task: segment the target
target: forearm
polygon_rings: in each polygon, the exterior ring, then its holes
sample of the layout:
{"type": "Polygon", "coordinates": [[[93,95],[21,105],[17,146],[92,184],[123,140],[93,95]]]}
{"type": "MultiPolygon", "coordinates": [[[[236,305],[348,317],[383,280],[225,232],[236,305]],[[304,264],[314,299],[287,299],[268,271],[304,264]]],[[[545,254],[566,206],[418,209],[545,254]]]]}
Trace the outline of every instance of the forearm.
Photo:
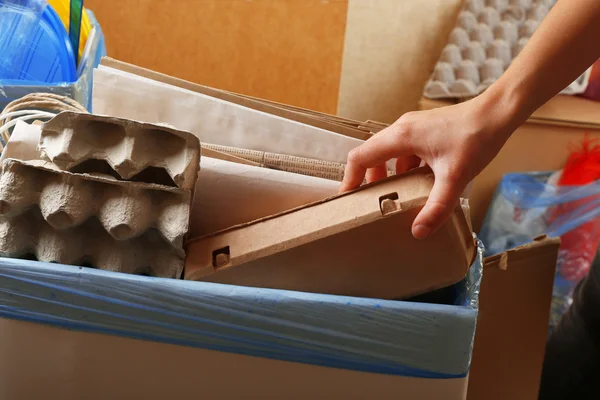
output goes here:
{"type": "Polygon", "coordinates": [[[527,45],[503,75],[485,93],[483,101],[497,110],[489,110],[506,118],[507,131],[511,131],[526,120],[534,111],[557,94],[574,80],[600,56],[600,0],[559,0],[539,26],[527,45]]]}

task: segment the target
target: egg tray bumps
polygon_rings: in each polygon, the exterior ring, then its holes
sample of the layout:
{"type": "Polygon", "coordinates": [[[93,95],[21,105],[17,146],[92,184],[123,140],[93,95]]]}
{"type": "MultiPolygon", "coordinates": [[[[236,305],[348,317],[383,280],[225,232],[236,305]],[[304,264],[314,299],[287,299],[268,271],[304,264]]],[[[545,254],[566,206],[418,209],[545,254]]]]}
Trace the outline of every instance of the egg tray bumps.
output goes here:
{"type": "Polygon", "coordinates": [[[42,261],[76,265],[84,265],[107,270],[172,278],[179,278],[182,274],[185,255],[183,244],[188,230],[192,197],[199,170],[200,142],[193,134],[162,126],[88,114],[62,113],[43,125],[40,142],[41,160],[23,161],[9,158],[3,161],[0,176],[0,255],[5,257],[32,258],[42,261]]]}
{"type": "MultiPolygon", "coordinates": [[[[459,14],[457,22],[424,90],[425,98],[466,98],[476,96],[482,92],[500,77],[524,47],[542,20],[556,2],[556,0],[467,0],[459,14]]],[[[589,70],[563,90],[563,94],[581,94],[586,88],[590,73],[589,70]]]]}

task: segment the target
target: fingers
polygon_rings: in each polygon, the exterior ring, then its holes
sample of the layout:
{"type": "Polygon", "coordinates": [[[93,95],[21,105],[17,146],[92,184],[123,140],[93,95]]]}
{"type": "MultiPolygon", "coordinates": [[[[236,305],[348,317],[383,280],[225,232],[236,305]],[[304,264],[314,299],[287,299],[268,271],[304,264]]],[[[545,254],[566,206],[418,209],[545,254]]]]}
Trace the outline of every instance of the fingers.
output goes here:
{"type": "Polygon", "coordinates": [[[344,192],[360,186],[364,179],[368,169],[385,163],[389,160],[398,157],[410,155],[409,144],[404,140],[399,140],[401,136],[398,127],[392,126],[383,130],[349,153],[343,181],[339,191],[344,192]]]}
{"type": "Polygon", "coordinates": [[[458,180],[449,178],[447,175],[441,174],[436,176],[434,185],[430,195],[424,207],[418,215],[413,223],[412,230],[413,236],[418,239],[425,239],[437,231],[446,221],[457,204],[464,186],[460,184],[458,180]]]}
{"type": "Polygon", "coordinates": [[[369,168],[366,172],[366,179],[367,183],[369,183],[377,181],[383,179],[387,177],[387,168],[386,164],[380,164],[372,168],[369,168]]]}
{"type": "Polygon", "coordinates": [[[400,174],[411,170],[420,166],[421,160],[418,156],[411,156],[399,157],[396,162],[396,174],[400,174]]]}

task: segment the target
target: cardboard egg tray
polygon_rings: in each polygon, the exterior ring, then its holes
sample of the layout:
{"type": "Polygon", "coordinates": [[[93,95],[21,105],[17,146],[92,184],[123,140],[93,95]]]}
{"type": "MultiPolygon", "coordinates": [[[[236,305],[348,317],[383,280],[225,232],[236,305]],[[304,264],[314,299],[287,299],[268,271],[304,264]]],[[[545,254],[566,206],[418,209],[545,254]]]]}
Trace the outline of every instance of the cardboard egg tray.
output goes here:
{"type": "Polygon", "coordinates": [[[140,236],[149,229],[155,229],[168,245],[176,249],[182,250],[184,236],[188,230],[191,196],[189,191],[152,184],[118,181],[111,177],[77,174],[53,169],[49,163],[42,161],[32,161],[26,162],[7,158],[3,163],[0,175],[0,217],[11,218],[26,212],[32,208],[38,208],[46,222],[53,228],[59,230],[69,229],[80,225],[90,218],[96,218],[109,235],[116,240],[128,240],[140,236]]]}
{"type": "Polygon", "coordinates": [[[93,267],[111,271],[171,278],[179,278],[182,272],[184,263],[184,252],[173,248],[155,229],[147,230],[140,236],[127,240],[115,240],[94,217],[73,228],[58,230],[51,226],[42,215],[39,208],[33,208],[21,214],[11,217],[0,217],[0,257],[33,258],[40,261],[93,267]]]}
{"type": "Polygon", "coordinates": [[[63,170],[83,173],[90,172],[105,172],[123,180],[162,184],[188,190],[193,190],[197,177],[200,154],[200,145],[197,137],[188,132],[173,129],[163,125],[145,123],[118,118],[73,112],[62,112],[43,125],[41,133],[40,148],[42,155],[63,170]]]}
{"type": "MultiPolygon", "coordinates": [[[[424,91],[425,98],[462,98],[475,96],[482,92],[500,77],[525,46],[542,20],[556,2],[556,0],[467,0],[459,14],[456,26],[451,33],[448,44],[444,48],[424,91]]],[[[563,90],[562,94],[573,94],[582,93],[586,88],[589,77],[589,70],[563,90]]]]}

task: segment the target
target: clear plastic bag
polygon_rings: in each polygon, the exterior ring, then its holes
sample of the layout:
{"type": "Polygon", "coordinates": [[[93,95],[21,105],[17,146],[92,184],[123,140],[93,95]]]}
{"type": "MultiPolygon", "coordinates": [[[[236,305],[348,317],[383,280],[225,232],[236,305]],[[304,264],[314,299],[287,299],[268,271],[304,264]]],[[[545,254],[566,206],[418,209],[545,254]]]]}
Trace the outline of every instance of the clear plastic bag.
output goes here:
{"type": "Polygon", "coordinates": [[[556,173],[541,173],[509,174],[502,179],[490,207],[482,228],[480,237],[486,247],[486,255],[496,254],[529,242],[537,236],[545,234],[551,237],[561,237],[562,241],[558,259],[554,288],[550,326],[554,326],[572,302],[572,292],[579,281],[586,276],[593,260],[600,240],[600,181],[578,186],[556,186],[561,172],[556,173]]]}

